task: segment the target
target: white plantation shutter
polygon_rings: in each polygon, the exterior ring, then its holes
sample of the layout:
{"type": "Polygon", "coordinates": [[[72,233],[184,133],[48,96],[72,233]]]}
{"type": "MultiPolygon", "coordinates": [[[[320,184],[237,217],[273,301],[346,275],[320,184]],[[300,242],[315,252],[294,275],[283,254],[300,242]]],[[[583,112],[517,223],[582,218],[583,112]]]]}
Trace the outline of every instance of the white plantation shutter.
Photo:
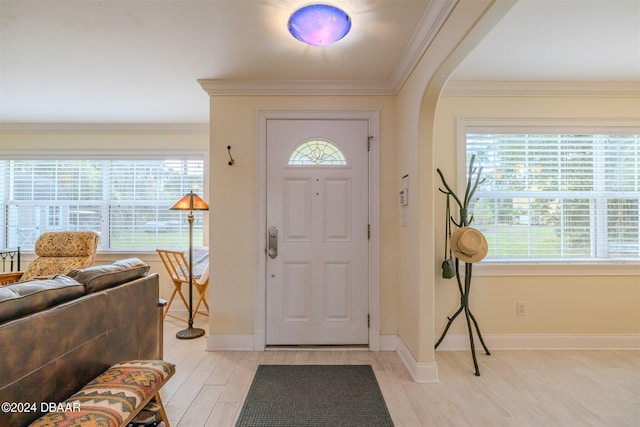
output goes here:
{"type": "Polygon", "coordinates": [[[519,134],[481,133],[466,134],[467,162],[475,155],[477,166],[482,166],[486,180],[478,190],[471,210],[474,218],[472,225],[483,231],[488,240],[490,250],[487,260],[640,260],[640,135],[519,134]]]}
{"type": "MultiPolygon", "coordinates": [[[[162,159],[68,160],[49,159],[45,160],[0,160],[0,172],[4,178],[0,188],[3,208],[0,214],[4,228],[0,241],[2,247],[20,247],[25,250],[32,249],[38,236],[46,231],[67,230],[92,230],[100,233],[99,251],[149,251],[161,246],[180,247],[186,244],[188,237],[188,226],[185,214],[167,209],[191,189],[202,196],[203,180],[203,159],[186,159],[166,160],[162,159]]],[[[195,213],[194,244],[202,244],[202,214],[195,213]]]]}

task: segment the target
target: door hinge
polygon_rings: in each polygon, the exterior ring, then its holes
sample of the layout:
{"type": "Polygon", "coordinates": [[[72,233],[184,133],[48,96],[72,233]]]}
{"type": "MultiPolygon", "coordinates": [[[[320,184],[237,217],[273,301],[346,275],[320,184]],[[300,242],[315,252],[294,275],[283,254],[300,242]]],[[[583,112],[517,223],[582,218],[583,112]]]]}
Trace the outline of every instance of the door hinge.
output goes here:
{"type": "Polygon", "coordinates": [[[367,234],[368,240],[370,240],[371,234],[371,227],[369,223],[367,226],[367,234]]]}
{"type": "Polygon", "coordinates": [[[370,323],[371,317],[369,313],[367,316],[367,325],[369,329],[370,327],[370,323]]]}
{"type": "Polygon", "coordinates": [[[374,138],[374,136],[368,136],[367,141],[367,150],[370,151],[371,145],[371,143],[374,138]]]}

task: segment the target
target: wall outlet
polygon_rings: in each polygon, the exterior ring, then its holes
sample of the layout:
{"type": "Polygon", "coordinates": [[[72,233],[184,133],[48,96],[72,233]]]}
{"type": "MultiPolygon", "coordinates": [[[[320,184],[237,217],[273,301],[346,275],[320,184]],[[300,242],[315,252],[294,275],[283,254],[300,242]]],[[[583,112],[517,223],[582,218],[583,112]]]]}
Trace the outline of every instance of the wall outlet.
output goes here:
{"type": "Polygon", "coordinates": [[[516,310],[517,316],[524,316],[527,314],[527,310],[526,303],[522,301],[518,301],[517,304],[517,312],[516,310]]]}

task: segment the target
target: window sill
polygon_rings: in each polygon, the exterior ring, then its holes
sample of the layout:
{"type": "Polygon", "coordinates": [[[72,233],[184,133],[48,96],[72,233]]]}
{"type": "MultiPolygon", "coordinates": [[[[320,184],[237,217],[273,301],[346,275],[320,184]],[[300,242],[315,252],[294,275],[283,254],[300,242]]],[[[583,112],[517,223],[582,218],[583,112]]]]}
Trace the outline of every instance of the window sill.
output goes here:
{"type": "Polygon", "coordinates": [[[126,252],[114,252],[107,251],[103,252],[97,252],[95,262],[101,264],[108,263],[127,258],[136,257],[146,262],[149,261],[160,261],[159,255],[154,251],[126,252]]]}
{"type": "Polygon", "coordinates": [[[487,261],[476,264],[473,270],[473,276],[635,276],[640,277],[640,262],[635,261],[603,262],[573,262],[569,261],[561,262],[496,262],[487,261]]]}

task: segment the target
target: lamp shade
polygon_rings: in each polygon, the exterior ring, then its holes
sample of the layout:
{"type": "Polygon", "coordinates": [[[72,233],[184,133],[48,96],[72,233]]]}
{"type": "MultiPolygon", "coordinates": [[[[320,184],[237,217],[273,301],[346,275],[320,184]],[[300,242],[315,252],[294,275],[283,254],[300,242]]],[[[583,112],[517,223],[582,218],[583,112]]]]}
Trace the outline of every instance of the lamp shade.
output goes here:
{"type": "Polygon", "coordinates": [[[323,4],[312,4],[296,10],[290,17],[288,23],[288,30],[295,38],[313,46],[325,46],[333,43],[343,38],[349,31],[351,27],[351,20],[348,14],[339,8],[331,5],[323,4]]]}
{"type": "Polygon", "coordinates": [[[195,211],[193,210],[205,211],[209,210],[209,205],[196,194],[194,194],[192,190],[191,192],[185,195],[172,206],[168,209],[173,210],[178,210],[195,211]]]}

